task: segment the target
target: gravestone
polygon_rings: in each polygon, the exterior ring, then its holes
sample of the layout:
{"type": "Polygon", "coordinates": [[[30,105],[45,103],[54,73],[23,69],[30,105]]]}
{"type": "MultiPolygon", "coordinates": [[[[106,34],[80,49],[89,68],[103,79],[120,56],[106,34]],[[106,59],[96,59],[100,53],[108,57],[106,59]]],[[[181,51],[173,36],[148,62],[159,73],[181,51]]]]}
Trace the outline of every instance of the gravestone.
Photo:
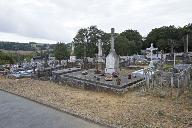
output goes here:
{"type": "Polygon", "coordinates": [[[111,31],[111,48],[110,52],[106,58],[106,64],[105,73],[110,74],[112,74],[114,72],[119,72],[119,57],[116,53],[114,47],[114,28],[112,28],[111,31]]]}

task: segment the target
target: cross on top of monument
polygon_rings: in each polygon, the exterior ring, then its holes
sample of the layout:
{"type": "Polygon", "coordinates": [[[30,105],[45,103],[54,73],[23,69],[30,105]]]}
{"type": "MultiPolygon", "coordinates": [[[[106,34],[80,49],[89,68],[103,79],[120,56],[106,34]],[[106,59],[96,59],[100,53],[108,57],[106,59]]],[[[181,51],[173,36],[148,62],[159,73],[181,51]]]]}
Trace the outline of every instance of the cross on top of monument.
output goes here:
{"type": "Polygon", "coordinates": [[[153,43],[151,43],[151,47],[146,49],[152,52],[158,49],[159,48],[154,48],[153,45],[153,43]]]}
{"type": "Polygon", "coordinates": [[[103,45],[103,42],[102,44],[101,39],[98,39],[98,41],[96,45],[99,46],[99,45],[103,45]]]}
{"type": "Polygon", "coordinates": [[[111,28],[111,35],[114,35],[115,29],[113,28],[111,28]]]}
{"type": "Polygon", "coordinates": [[[113,28],[111,28],[111,50],[115,50],[114,47],[114,35],[115,29],[113,28]]]}

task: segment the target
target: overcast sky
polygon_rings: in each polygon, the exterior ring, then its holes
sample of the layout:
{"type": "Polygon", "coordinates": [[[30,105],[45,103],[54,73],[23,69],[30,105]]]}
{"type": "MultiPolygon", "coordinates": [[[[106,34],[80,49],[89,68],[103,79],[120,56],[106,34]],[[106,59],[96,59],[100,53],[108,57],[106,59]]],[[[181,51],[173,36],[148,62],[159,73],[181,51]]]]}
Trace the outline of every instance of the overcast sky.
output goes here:
{"type": "Polygon", "coordinates": [[[98,28],[103,30],[106,32],[110,32],[110,28],[113,27],[116,29],[116,32],[121,32],[127,29],[133,29],[138,30],[144,37],[154,28],[168,25],[183,26],[189,23],[192,23],[192,0],[0,0],[0,40],[14,41],[25,42],[33,41],[40,42],[46,42],[53,43],[58,41],[62,41],[66,43],[70,43],[77,32],[80,28],[87,27],[91,25],[97,25],[98,28]]]}

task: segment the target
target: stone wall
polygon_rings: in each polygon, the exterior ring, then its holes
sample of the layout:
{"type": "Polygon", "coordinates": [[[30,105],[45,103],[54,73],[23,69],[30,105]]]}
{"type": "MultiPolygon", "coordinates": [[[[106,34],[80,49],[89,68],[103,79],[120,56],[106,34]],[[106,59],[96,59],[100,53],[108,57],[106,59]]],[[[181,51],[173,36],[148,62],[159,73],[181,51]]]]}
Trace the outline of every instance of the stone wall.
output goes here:
{"type": "Polygon", "coordinates": [[[51,67],[45,68],[41,70],[36,70],[38,71],[34,74],[33,74],[32,78],[38,79],[42,77],[48,80],[50,79],[48,78],[52,76],[52,71],[62,69],[65,67],[63,66],[58,66],[53,68],[51,67]]]}
{"type": "Polygon", "coordinates": [[[118,94],[122,94],[129,90],[142,86],[145,84],[145,80],[139,80],[132,83],[126,86],[121,86],[123,87],[117,86],[119,85],[114,86],[107,84],[100,83],[99,81],[91,81],[83,79],[79,79],[71,76],[64,75],[60,75],[55,82],[62,84],[65,84],[76,87],[86,89],[98,91],[108,91],[113,92],[118,94]]]}

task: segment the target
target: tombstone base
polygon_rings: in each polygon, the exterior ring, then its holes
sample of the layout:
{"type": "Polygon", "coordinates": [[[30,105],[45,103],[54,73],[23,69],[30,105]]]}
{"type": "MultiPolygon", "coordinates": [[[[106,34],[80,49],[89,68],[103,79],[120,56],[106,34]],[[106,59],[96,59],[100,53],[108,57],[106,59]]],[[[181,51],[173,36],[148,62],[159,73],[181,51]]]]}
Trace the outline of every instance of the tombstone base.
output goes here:
{"type": "Polygon", "coordinates": [[[153,61],[150,61],[149,68],[154,68],[154,66],[153,61]]]}
{"type": "Polygon", "coordinates": [[[107,74],[111,74],[115,72],[119,72],[119,69],[111,68],[105,68],[105,73],[107,74]]]}
{"type": "Polygon", "coordinates": [[[76,62],[76,56],[70,56],[70,60],[68,61],[72,62],[76,62]]]}

